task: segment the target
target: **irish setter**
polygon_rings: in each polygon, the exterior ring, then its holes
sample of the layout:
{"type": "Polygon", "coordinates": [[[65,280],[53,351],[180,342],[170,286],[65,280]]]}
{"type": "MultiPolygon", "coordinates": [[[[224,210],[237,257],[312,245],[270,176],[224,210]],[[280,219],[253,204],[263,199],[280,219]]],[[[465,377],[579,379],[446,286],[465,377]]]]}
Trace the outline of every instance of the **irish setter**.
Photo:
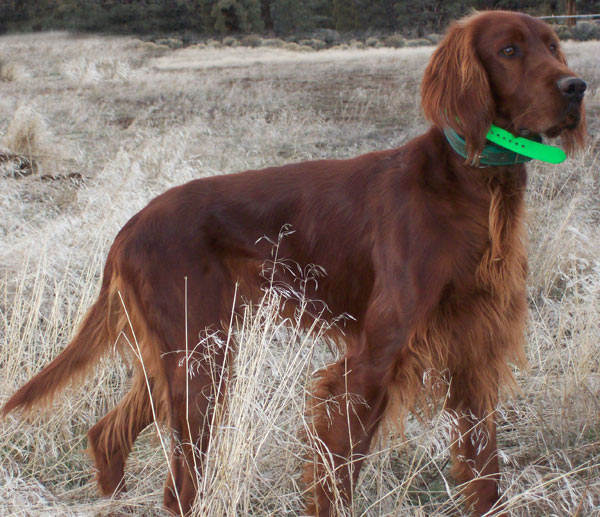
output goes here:
{"type": "MultiPolygon", "coordinates": [[[[426,372],[437,371],[448,384],[443,405],[457,416],[456,439],[452,445],[453,475],[465,485],[464,493],[475,515],[507,512],[499,500],[499,474],[494,413],[500,391],[515,384],[508,362],[524,363],[523,338],[526,316],[526,258],[523,223],[526,170],[523,164],[480,167],[477,161],[492,122],[514,134],[559,136],[568,153],[583,145],[585,133],[582,97],[586,84],[568,68],[555,33],[541,21],[523,14],[496,11],[478,13],[453,24],[432,56],[422,81],[422,107],[433,127],[401,148],[371,153],[348,160],[321,160],[196,180],[170,190],[154,199],[122,228],[109,251],[99,296],[85,317],[78,332],[64,351],[6,402],[3,413],[43,403],[109,351],[121,333],[139,344],[139,357],[150,380],[147,387],[139,359],[133,385],[121,402],[89,431],[89,449],[95,461],[101,491],[106,495],[122,489],[124,464],[137,435],[153,421],[150,396],[159,419],[168,424],[181,445],[172,449],[172,474],[166,482],[164,503],[174,513],[189,513],[196,497],[196,471],[207,448],[213,400],[219,397],[208,367],[185,379],[185,277],[187,281],[187,336],[199,336],[207,329],[224,333],[242,301],[255,301],[262,293],[261,266],[271,258],[271,245],[263,236],[275,238],[287,224],[294,230],[280,242],[278,255],[302,265],[318,264],[326,271],[317,288],[309,286],[308,296],[325,302],[333,315],[352,314],[337,338],[345,343],[345,357],[318,373],[309,414],[315,447],[328,453],[317,454],[306,470],[308,515],[338,515],[333,494],[349,505],[352,486],[381,421],[394,408],[403,415],[436,391],[426,372]],[[443,129],[452,128],[466,140],[466,160],[451,149],[443,129]]],[[[203,349],[195,359],[225,365],[224,348],[203,349]]],[[[276,282],[294,282],[284,267],[276,272],[276,282]]]]}

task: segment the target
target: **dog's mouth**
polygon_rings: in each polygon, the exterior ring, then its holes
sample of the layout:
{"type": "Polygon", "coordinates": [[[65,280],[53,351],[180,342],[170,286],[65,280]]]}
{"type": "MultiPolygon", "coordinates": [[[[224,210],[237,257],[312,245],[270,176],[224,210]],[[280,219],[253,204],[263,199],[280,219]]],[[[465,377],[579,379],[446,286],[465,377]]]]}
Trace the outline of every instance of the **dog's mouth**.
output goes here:
{"type": "Polygon", "coordinates": [[[551,138],[555,138],[559,136],[563,131],[568,130],[573,130],[577,128],[580,122],[580,116],[579,115],[575,116],[570,116],[566,117],[562,123],[552,127],[543,132],[544,136],[551,138]]]}
{"type": "Polygon", "coordinates": [[[538,119],[518,120],[518,122],[513,119],[513,123],[509,125],[508,130],[514,134],[526,138],[533,139],[537,139],[539,135],[553,139],[559,136],[565,131],[569,131],[577,129],[582,120],[582,104],[579,102],[569,102],[562,107],[554,116],[541,118],[546,120],[545,123],[538,119]]]}
{"type": "Polygon", "coordinates": [[[521,137],[534,141],[542,142],[542,134],[546,135],[546,132],[535,131],[525,127],[521,127],[517,129],[516,134],[521,137]]]}
{"type": "Polygon", "coordinates": [[[554,126],[543,133],[545,137],[551,138],[555,138],[559,136],[566,127],[562,126],[554,126]]]}
{"type": "Polygon", "coordinates": [[[564,130],[573,130],[577,128],[581,121],[581,117],[580,104],[571,103],[567,108],[563,114],[559,123],[543,132],[545,136],[552,138],[559,136],[564,130]]]}
{"type": "Polygon", "coordinates": [[[564,115],[559,123],[549,127],[547,129],[535,131],[526,127],[520,127],[517,131],[520,136],[531,139],[536,139],[537,134],[549,138],[555,138],[561,135],[562,132],[566,130],[573,130],[577,128],[581,121],[581,116],[579,112],[569,112],[564,115]]]}

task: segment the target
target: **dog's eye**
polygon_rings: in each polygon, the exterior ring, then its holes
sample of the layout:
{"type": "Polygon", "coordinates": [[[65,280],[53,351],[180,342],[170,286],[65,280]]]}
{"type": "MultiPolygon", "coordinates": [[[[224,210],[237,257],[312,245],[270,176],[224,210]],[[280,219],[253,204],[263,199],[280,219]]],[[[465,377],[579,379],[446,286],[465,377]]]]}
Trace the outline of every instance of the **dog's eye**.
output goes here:
{"type": "Polygon", "coordinates": [[[506,47],[501,50],[501,54],[506,57],[510,57],[514,56],[517,52],[517,50],[515,46],[514,46],[511,45],[506,47]]]}
{"type": "Polygon", "coordinates": [[[550,49],[551,53],[555,54],[557,50],[557,45],[553,43],[552,42],[549,46],[549,51],[550,49]]]}

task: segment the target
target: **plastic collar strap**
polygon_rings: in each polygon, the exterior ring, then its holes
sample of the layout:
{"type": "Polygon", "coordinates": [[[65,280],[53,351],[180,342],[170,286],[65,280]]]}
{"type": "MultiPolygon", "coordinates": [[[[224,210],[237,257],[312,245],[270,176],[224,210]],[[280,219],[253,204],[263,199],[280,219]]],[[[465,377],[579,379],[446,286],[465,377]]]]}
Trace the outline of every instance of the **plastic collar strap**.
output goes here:
{"type": "MultiPolygon", "coordinates": [[[[486,137],[490,143],[486,144],[479,156],[479,167],[506,165],[511,165],[528,162],[535,159],[551,163],[562,163],[567,156],[561,149],[541,143],[541,138],[537,141],[516,137],[510,133],[496,126],[492,125],[486,137]]],[[[444,133],[452,148],[463,158],[467,157],[465,140],[451,128],[445,128],[444,133]]]]}
{"type": "Polygon", "coordinates": [[[552,146],[543,144],[539,141],[530,140],[526,138],[516,137],[509,132],[493,124],[485,137],[490,141],[504,148],[529,158],[556,164],[561,163],[566,159],[566,155],[562,149],[552,146]]]}
{"type": "MultiPolygon", "coordinates": [[[[492,143],[488,142],[481,151],[471,165],[480,167],[481,168],[491,166],[508,166],[531,161],[531,158],[523,156],[492,143]]],[[[444,128],[444,133],[447,140],[456,153],[463,158],[467,159],[466,142],[458,133],[451,128],[444,128]]]]}

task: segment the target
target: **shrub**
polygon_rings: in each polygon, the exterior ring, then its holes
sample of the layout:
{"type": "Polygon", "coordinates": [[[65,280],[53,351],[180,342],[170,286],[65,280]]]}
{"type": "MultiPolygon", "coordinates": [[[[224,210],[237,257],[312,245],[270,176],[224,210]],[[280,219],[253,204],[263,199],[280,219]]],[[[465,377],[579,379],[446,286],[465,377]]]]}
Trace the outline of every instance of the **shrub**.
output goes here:
{"type": "Polygon", "coordinates": [[[366,46],[371,47],[377,47],[381,45],[379,39],[376,37],[368,37],[365,42],[366,46]]]}
{"type": "Polygon", "coordinates": [[[156,40],[156,44],[159,45],[167,46],[171,49],[176,49],[180,48],[184,45],[183,44],[180,40],[173,38],[162,38],[164,39],[160,39],[156,40]]]}
{"type": "Polygon", "coordinates": [[[263,46],[267,47],[276,48],[283,48],[286,44],[286,42],[279,38],[271,38],[269,39],[263,40],[263,46]]]}
{"type": "Polygon", "coordinates": [[[150,41],[142,43],[141,47],[144,51],[145,55],[149,57],[159,57],[164,55],[171,50],[168,46],[164,45],[160,45],[150,41]]]}
{"type": "Polygon", "coordinates": [[[225,46],[234,46],[237,42],[237,41],[234,37],[228,36],[222,40],[222,44],[225,46]]]}
{"type": "Polygon", "coordinates": [[[287,50],[305,52],[313,52],[315,49],[311,46],[306,44],[293,42],[287,42],[283,48],[287,50]]]}
{"type": "Polygon", "coordinates": [[[328,46],[338,44],[342,39],[340,34],[338,31],[330,29],[319,29],[313,32],[313,38],[319,39],[325,42],[328,46]]]}
{"type": "Polygon", "coordinates": [[[554,25],[553,28],[558,37],[562,40],[572,39],[573,35],[570,28],[566,25],[554,25]]]}
{"type": "Polygon", "coordinates": [[[13,62],[5,62],[0,59],[0,81],[7,82],[12,82],[21,80],[26,78],[27,75],[24,69],[20,64],[13,62]]]}
{"type": "Polygon", "coordinates": [[[571,30],[574,39],[581,41],[584,41],[596,39],[600,39],[600,25],[594,22],[586,21],[580,21],[571,30]]]}
{"type": "Polygon", "coordinates": [[[258,47],[262,45],[262,39],[259,35],[255,34],[248,34],[241,39],[240,42],[242,46],[251,47],[258,47]]]}
{"type": "Polygon", "coordinates": [[[407,40],[406,42],[406,46],[409,47],[416,47],[427,46],[431,45],[431,41],[427,39],[423,38],[418,38],[420,39],[407,40]]]}
{"type": "Polygon", "coordinates": [[[50,145],[50,134],[45,120],[34,108],[26,106],[21,106],[16,112],[9,124],[3,139],[3,144],[14,153],[29,156],[35,156],[46,153],[50,145]]]}
{"type": "Polygon", "coordinates": [[[400,34],[394,34],[385,38],[383,42],[383,45],[388,47],[399,48],[403,47],[407,44],[400,34]]]}
{"type": "Polygon", "coordinates": [[[33,172],[38,172],[46,167],[60,153],[61,147],[55,140],[44,118],[33,106],[21,106],[16,111],[12,119],[9,123],[5,133],[1,140],[1,146],[7,148],[3,151],[5,162],[9,161],[13,164],[5,164],[4,173],[10,173],[6,166],[9,165],[9,169],[14,169],[14,174],[8,174],[14,176],[18,175],[23,176],[33,172]]]}
{"type": "Polygon", "coordinates": [[[366,47],[365,43],[357,39],[352,39],[349,44],[351,48],[359,49],[363,49],[366,47]]]}
{"type": "Polygon", "coordinates": [[[435,33],[430,33],[425,36],[425,40],[426,38],[431,44],[436,45],[441,41],[442,37],[442,35],[435,33]]]}
{"type": "Polygon", "coordinates": [[[299,50],[300,46],[298,43],[292,42],[288,42],[284,44],[283,48],[286,50],[295,51],[299,50]]]}
{"type": "Polygon", "coordinates": [[[311,38],[313,39],[307,39],[299,41],[299,45],[304,46],[310,46],[312,49],[317,50],[321,50],[325,48],[327,46],[325,42],[321,40],[316,38],[311,38]]]}

